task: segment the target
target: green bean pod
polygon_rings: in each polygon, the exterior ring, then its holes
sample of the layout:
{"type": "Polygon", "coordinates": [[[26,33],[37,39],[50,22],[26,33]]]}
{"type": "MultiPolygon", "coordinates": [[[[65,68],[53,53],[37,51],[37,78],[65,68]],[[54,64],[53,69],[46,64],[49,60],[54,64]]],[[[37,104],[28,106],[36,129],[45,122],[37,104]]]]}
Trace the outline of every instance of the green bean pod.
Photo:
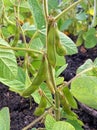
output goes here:
{"type": "Polygon", "coordinates": [[[40,84],[44,81],[45,81],[46,76],[47,66],[45,57],[44,55],[39,69],[39,70],[37,74],[33,79],[32,83],[31,84],[28,88],[23,91],[22,96],[30,96],[35,90],[39,88],[40,84]]]}
{"type": "MultiPolygon", "coordinates": [[[[55,93],[54,84],[54,79],[52,69],[53,69],[51,65],[48,63],[47,64],[47,69],[46,82],[48,89],[54,94],[55,93]]],[[[48,62],[48,61],[47,60],[47,62],[48,62]]]]}
{"type": "Polygon", "coordinates": [[[55,32],[54,34],[55,28],[55,23],[51,22],[49,26],[48,24],[47,35],[47,53],[48,59],[50,64],[54,67],[56,66],[56,54],[55,41],[55,32]]]}
{"type": "Polygon", "coordinates": [[[69,104],[72,108],[77,109],[77,103],[73,96],[72,95],[68,87],[64,87],[63,90],[64,95],[68,101],[69,104]]]}
{"type": "Polygon", "coordinates": [[[58,27],[56,26],[55,32],[55,36],[56,42],[55,43],[56,51],[59,56],[65,56],[67,52],[65,46],[63,45],[62,44],[60,39],[58,27]]]}
{"type": "Polygon", "coordinates": [[[64,111],[69,115],[71,115],[72,114],[71,107],[70,107],[68,102],[63,93],[59,93],[60,99],[60,104],[61,104],[64,111]]]}
{"type": "Polygon", "coordinates": [[[45,97],[43,96],[42,96],[38,107],[35,109],[34,114],[34,115],[39,116],[43,114],[47,105],[47,101],[45,97]]]}

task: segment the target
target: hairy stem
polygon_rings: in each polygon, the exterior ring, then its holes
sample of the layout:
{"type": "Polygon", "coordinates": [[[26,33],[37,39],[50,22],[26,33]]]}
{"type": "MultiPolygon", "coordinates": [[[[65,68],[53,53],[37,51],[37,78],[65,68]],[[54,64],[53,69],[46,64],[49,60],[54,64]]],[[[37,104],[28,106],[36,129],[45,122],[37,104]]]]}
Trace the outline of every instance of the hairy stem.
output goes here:
{"type": "Polygon", "coordinates": [[[60,14],[55,17],[55,20],[57,20],[61,18],[66,12],[73,8],[83,0],[77,0],[79,1],[75,2],[67,8],[60,13],[60,14]]]}
{"type": "Polygon", "coordinates": [[[45,17],[46,23],[48,19],[48,0],[43,0],[44,11],[45,17]]]}
{"type": "Polygon", "coordinates": [[[32,122],[27,126],[22,129],[23,130],[27,130],[33,126],[37,123],[49,113],[48,111],[45,111],[44,114],[39,117],[32,122]]]}
{"type": "Polygon", "coordinates": [[[27,48],[23,48],[13,47],[1,46],[0,47],[2,49],[7,49],[8,51],[8,49],[16,51],[21,51],[32,52],[40,54],[44,55],[43,54],[43,52],[41,51],[36,50],[27,48]]]}
{"type": "Polygon", "coordinates": [[[91,27],[94,27],[96,24],[97,12],[97,0],[94,0],[94,12],[93,19],[91,25],[91,27]]]}

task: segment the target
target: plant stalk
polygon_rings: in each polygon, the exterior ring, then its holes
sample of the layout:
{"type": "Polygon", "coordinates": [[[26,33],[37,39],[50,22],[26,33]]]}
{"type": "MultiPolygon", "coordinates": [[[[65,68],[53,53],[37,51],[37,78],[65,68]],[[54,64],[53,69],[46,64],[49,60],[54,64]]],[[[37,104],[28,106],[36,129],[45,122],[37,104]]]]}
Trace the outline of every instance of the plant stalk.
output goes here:
{"type": "Polygon", "coordinates": [[[54,18],[56,21],[62,17],[66,12],[73,8],[83,0],[77,0],[79,1],[75,2],[67,8],[64,10],[58,15],[54,18]]]}
{"type": "Polygon", "coordinates": [[[56,121],[60,120],[60,104],[59,93],[58,93],[55,79],[55,71],[53,71],[53,67],[51,65],[49,66],[51,77],[55,91],[54,97],[55,101],[55,106],[56,108],[54,112],[55,112],[55,117],[56,121]]]}
{"type": "Polygon", "coordinates": [[[92,67],[90,68],[89,68],[85,70],[84,70],[81,72],[77,74],[77,75],[67,82],[65,82],[58,87],[57,89],[58,91],[63,89],[65,87],[70,85],[73,80],[74,80],[86,72],[92,70],[94,68],[92,67]]]}
{"type": "Polygon", "coordinates": [[[32,52],[36,53],[44,55],[43,54],[43,52],[41,51],[36,50],[27,48],[23,48],[13,47],[1,46],[0,47],[1,49],[5,49],[10,50],[8,49],[16,51],[21,51],[32,52]]]}
{"type": "Polygon", "coordinates": [[[43,0],[43,4],[44,8],[45,17],[46,23],[48,20],[48,0],[43,0]]]}
{"type": "Polygon", "coordinates": [[[97,12],[97,0],[94,0],[94,12],[93,19],[91,25],[91,27],[95,27],[97,23],[96,24],[97,12]]]}
{"type": "Polygon", "coordinates": [[[33,126],[37,123],[49,113],[48,111],[45,111],[44,114],[43,114],[32,122],[27,126],[22,129],[23,130],[27,130],[33,126]]]}
{"type": "Polygon", "coordinates": [[[55,112],[55,117],[56,121],[59,121],[60,119],[60,103],[59,94],[56,87],[55,96],[54,94],[55,102],[56,109],[55,112]]]}

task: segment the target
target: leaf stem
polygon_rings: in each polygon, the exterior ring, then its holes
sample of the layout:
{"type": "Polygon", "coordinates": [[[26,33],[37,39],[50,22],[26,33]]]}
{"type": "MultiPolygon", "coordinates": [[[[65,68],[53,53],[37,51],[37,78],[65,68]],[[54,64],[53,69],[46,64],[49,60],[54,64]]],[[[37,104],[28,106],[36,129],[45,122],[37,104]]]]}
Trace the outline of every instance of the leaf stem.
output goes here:
{"type": "Polygon", "coordinates": [[[43,0],[44,11],[46,23],[48,20],[48,0],[43,0]]]}
{"type": "Polygon", "coordinates": [[[83,0],[77,0],[79,1],[75,2],[67,8],[64,10],[58,15],[54,18],[56,21],[62,17],[66,12],[73,8],[83,0]]]}
{"type": "Polygon", "coordinates": [[[65,82],[58,87],[58,88],[56,89],[61,90],[65,87],[70,85],[72,81],[79,77],[80,76],[84,73],[93,69],[93,67],[91,67],[87,69],[82,71],[83,72],[78,73],[77,75],[67,82],[65,82]]]}
{"type": "Polygon", "coordinates": [[[36,50],[27,48],[23,48],[13,47],[1,46],[0,47],[2,49],[8,49],[16,51],[21,51],[32,52],[40,54],[44,55],[42,54],[45,54],[41,51],[36,50]]]}
{"type": "Polygon", "coordinates": [[[97,12],[97,0],[94,0],[94,12],[93,19],[91,24],[91,28],[92,27],[96,26],[96,22],[97,12]]]}
{"type": "Polygon", "coordinates": [[[33,121],[28,125],[21,130],[27,130],[33,126],[37,123],[49,113],[49,111],[45,111],[42,115],[33,121]]]}
{"type": "Polygon", "coordinates": [[[42,92],[43,96],[44,96],[54,109],[56,110],[56,107],[55,106],[46,95],[43,90],[42,92]]]}
{"type": "Polygon", "coordinates": [[[54,112],[55,112],[55,118],[57,121],[60,120],[60,104],[59,93],[58,93],[55,79],[55,71],[51,65],[49,65],[49,69],[50,71],[51,77],[53,84],[53,86],[55,90],[54,98],[55,100],[55,106],[56,108],[54,112]]]}

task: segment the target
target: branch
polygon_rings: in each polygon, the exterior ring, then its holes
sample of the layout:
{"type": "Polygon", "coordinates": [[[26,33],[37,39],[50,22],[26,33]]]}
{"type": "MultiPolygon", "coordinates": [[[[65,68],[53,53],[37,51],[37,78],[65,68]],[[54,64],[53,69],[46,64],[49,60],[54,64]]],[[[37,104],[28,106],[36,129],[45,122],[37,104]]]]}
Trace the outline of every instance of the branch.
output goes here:
{"type": "Polygon", "coordinates": [[[87,113],[96,118],[97,118],[97,111],[87,106],[86,105],[79,102],[78,101],[79,106],[87,113]]]}
{"type": "Polygon", "coordinates": [[[13,47],[1,46],[0,47],[1,49],[5,49],[10,50],[8,49],[16,51],[21,51],[32,52],[40,54],[44,54],[42,53],[44,52],[36,50],[27,48],[23,48],[13,47]]]}
{"type": "Polygon", "coordinates": [[[77,0],[79,1],[75,2],[67,8],[64,10],[58,15],[54,18],[56,21],[62,17],[66,12],[73,8],[83,0],[77,0]]]}

